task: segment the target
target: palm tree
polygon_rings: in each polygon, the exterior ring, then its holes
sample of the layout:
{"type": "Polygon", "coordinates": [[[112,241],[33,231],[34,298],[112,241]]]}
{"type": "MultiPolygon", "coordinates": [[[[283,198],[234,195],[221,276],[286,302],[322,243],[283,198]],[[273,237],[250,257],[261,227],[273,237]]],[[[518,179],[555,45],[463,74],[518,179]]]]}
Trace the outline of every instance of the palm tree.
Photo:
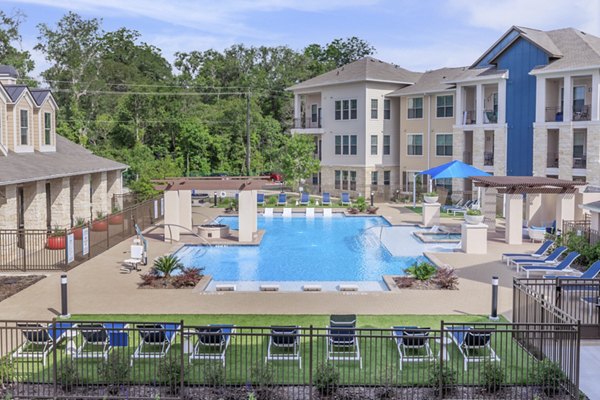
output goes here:
{"type": "Polygon", "coordinates": [[[183,265],[177,257],[173,255],[166,255],[157,258],[154,262],[153,270],[157,275],[161,275],[166,279],[170,278],[171,274],[176,271],[183,269],[183,265]]]}

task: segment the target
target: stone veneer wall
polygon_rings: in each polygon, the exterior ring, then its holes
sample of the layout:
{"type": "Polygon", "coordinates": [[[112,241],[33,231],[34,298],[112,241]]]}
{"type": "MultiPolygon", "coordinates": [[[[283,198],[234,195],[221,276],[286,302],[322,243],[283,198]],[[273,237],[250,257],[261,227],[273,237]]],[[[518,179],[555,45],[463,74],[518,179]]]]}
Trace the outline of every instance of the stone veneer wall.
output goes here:
{"type": "Polygon", "coordinates": [[[70,178],[58,178],[50,181],[51,187],[51,220],[53,225],[57,225],[66,228],[71,226],[70,189],[70,178]]]}
{"type": "Polygon", "coordinates": [[[501,176],[506,175],[506,160],[507,162],[506,145],[507,141],[506,128],[504,127],[502,128],[498,128],[494,130],[494,175],[501,176]]]}
{"type": "Polygon", "coordinates": [[[17,229],[17,185],[8,185],[1,188],[3,196],[6,198],[2,199],[2,204],[0,207],[0,229],[17,229]]]}
{"type": "Polygon", "coordinates": [[[73,204],[73,219],[82,218],[89,221],[91,216],[90,207],[91,206],[90,199],[90,174],[85,175],[76,176],[70,178],[71,192],[71,200],[73,204]]]}
{"type": "Polygon", "coordinates": [[[573,157],[573,129],[570,127],[560,127],[559,132],[559,179],[565,179],[569,180],[572,179],[573,157]]]}
{"type": "MultiPolygon", "coordinates": [[[[107,188],[108,192],[107,199],[109,204],[109,208],[112,208],[113,204],[113,199],[115,194],[122,194],[122,171],[108,171],[107,174],[107,188]]],[[[119,208],[123,208],[122,197],[118,196],[114,205],[118,206],[119,208]]]]}
{"type": "Polygon", "coordinates": [[[109,205],[107,187],[107,172],[99,172],[91,175],[92,199],[92,212],[95,217],[99,213],[106,214],[111,211],[109,205]]]}
{"type": "Polygon", "coordinates": [[[25,208],[24,217],[24,224],[27,229],[47,229],[46,199],[45,181],[38,181],[24,185],[23,184],[24,210],[25,208]]]}
{"type": "Polygon", "coordinates": [[[592,125],[587,127],[587,163],[586,178],[587,182],[596,185],[600,185],[600,125],[592,125]]]}
{"type": "Polygon", "coordinates": [[[546,171],[548,152],[548,129],[543,127],[534,127],[533,148],[533,176],[546,176],[546,171]]]}

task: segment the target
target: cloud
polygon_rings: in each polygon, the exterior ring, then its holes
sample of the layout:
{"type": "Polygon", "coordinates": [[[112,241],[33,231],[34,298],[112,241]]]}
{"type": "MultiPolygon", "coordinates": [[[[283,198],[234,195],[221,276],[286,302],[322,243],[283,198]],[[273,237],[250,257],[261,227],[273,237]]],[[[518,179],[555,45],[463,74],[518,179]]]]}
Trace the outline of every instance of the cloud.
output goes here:
{"type": "Polygon", "coordinates": [[[450,44],[444,43],[434,43],[430,44],[421,44],[417,47],[402,46],[394,47],[378,47],[377,58],[393,63],[410,70],[422,72],[428,70],[436,69],[444,67],[459,67],[471,65],[480,55],[482,51],[482,47],[478,46],[473,46],[473,43],[465,43],[467,44],[455,43],[450,44]]]}

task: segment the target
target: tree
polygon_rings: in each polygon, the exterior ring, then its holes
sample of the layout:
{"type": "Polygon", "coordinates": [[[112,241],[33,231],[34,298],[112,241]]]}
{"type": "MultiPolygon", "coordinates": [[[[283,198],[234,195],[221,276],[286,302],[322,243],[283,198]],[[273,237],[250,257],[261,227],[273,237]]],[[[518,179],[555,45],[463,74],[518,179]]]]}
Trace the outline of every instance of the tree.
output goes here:
{"type": "Polygon", "coordinates": [[[303,53],[310,61],[309,67],[312,75],[315,76],[355,61],[361,58],[375,54],[375,48],[366,41],[357,37],[345,38],[347,39],[338,38],[322,46],[318,44],[310,44],[304,49],[303,53]]]}
{"type": "Polygon", "coordinates": [[[315,147],[314,139],[310,136],[298,135],[292,135],[288,140],[283,150],[282,163],[282,168],[286,181],[291,181],[299,187],[302,179],[307,179],[313,174],[318,172],[320,167],[319,160],[314,157],[315,147]]]}
{"type": "Polygon", "coordinates": [[[28,83],[32,83],[28,76],[34,67],[34,63],[29,52],[21,49],[21,41],[20,26],[26,16],[18,10],[11,16],[0,10],[0,59],[3,64],[14,66],[19,74],[20,78],[28,83]]]}

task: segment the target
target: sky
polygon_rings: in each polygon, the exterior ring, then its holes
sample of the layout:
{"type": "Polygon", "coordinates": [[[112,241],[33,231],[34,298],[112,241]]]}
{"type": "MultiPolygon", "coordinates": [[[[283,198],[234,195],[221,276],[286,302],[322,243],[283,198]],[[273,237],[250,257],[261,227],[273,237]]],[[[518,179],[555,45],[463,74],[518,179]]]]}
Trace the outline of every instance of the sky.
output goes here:
{"type": "Polygon", "coordinates": [[[26,15],[22,28],[22,47],[32,51],[36,66],[35,75],[48,66],[42,55],[32,50],[37,42],[39,22],[53,26],[69,10],[88,18],[102,18],[105,30],[114,30],[123,27],[139,31],[144,41],[160,48],[167,59],[171,62],[176,51],[206,50],[210,48],[222,50],[236,43],[258,46],[263,45],[271,46],[286,45],[299,50],[312,43],[324,44],[334,39],[356,36],[366,40],[376,48],[375,57],[415,71],[425,71],[445,66],[449,67],[470,65],[514,24],[545,30],[572,27],[600,36],[600,0],[208,0],[1,0],[0,9],[10,14],[18,9],[26,15]]]}

